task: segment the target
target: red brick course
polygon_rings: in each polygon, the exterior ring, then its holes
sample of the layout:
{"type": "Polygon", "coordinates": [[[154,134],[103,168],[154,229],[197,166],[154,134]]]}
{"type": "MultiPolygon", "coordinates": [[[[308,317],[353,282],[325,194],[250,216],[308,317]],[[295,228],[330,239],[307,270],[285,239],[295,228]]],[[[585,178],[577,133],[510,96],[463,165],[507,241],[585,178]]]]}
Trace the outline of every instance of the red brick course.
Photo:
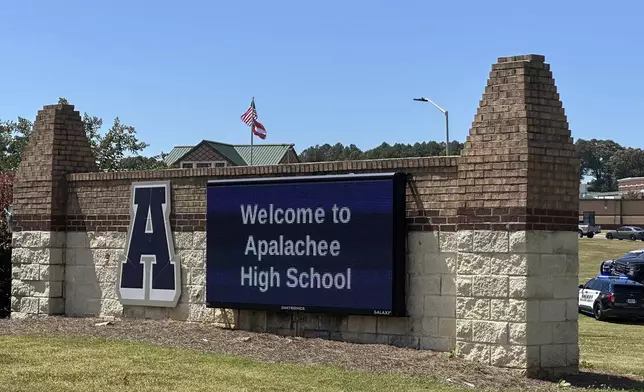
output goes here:
{"type": "Polygon", "coordinates": [[[486,88],[459,162],[458,184],[462,206],[459,210],[458,230],[482,229],[487,230],[576,230],[578,211],[579,163],[561,102],[548,64],[544,62],[543,56],[527,55],[499,59],[492,67],[486,88]]]}

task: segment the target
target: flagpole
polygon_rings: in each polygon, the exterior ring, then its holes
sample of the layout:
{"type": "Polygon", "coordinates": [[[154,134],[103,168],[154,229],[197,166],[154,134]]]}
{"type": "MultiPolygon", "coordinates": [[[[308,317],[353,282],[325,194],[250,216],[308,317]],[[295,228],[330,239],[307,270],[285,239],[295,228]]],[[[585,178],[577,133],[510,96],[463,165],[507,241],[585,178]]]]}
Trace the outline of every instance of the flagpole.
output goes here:
{"type": "Polygon", "coordinates": [[[251,133],[250,131],[251,143],[250,160],[250,164],[252,167],[253,163],[253,128],[252,126],[250,127],[251,133]]]}
{"type": "MultiPolygon", "coordinates": [[[[250,128],[251,147],[250,158],[250,164],[252,167],[253,163],[253,145],[254,141],[253,134],[253,125],[251,125],[250,128]]],[[[254,97],[252,97],[252,102],[254,102],[254,97]]]]}

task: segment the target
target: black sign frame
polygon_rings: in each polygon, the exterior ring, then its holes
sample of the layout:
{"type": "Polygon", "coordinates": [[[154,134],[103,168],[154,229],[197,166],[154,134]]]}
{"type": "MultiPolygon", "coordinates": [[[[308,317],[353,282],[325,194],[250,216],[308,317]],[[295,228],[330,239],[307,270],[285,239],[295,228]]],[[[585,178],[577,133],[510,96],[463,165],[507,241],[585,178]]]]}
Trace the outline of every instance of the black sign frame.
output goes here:
{"type": "MultiPolygon", "coordinates": [[[[226,179],[208,181],[207,187],[235,186],[272,183],[270,184],[329,182],[356,182],[389,179],[393,184],[392,205],[393,228],[391,269],[392,273],[392,309],[365,309],[319,306],[298,306],[287,304],[267,304],[209,301],[206,292],[206,308],[220,308],[254,310],[268,310],[282,312],[295,312],[318,313],[345,315],[364,315],[394,317],[402,317],[407,316],[406,301],[406,252],[407,239],[406,200],[407,173],[401,172],[387,172],[382,173],[327,175],[277,177],[226,179]]],[[[208,249],[208,245],[206,245],[206,276],[208,276],[208,249]]],[[[208,243],[208,224],[209,216],[206,216],[206,244],[208,243]]],[[[204,289],[208,289],[208,283],[204,289]]]]}

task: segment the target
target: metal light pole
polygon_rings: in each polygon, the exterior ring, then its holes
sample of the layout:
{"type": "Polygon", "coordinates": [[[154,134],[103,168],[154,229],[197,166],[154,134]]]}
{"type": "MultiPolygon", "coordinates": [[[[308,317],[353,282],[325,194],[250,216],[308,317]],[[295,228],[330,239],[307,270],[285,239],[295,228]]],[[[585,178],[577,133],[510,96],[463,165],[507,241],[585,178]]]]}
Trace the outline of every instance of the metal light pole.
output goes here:
{"type": "Polygon", "coordinates": [[[414,98],[414,101],[428,102],[432,104],[433,105],[445,115],[446,127],[446,156],[449,156],[449,128],[448,111],[445,110],[432,101],[428,98],[424,97],[419,97],[421,98],[414,98]]]}

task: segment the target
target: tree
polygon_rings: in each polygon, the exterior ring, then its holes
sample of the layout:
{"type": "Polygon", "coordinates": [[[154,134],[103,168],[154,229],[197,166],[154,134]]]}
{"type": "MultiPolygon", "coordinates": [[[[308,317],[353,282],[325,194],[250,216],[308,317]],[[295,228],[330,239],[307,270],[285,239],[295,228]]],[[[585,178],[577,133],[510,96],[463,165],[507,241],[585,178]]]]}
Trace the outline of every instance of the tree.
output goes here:
{"type": "Polygon", "coordinates": [[[19,117],[17,122],[11,121],[0,121],[0,172],[14,171],[19,165],[22,152],[26,146],[29,138],[32,132],[33,126],[32,122],[24,118],[19,117]]]}
{"type": "Polygon", "coordinates": [[[614,178],[618,179],[630,177],[640,177],[644,176],[644,150],[636,148],[627,148],[616,152],[616,153],[611,156],[608,165],[613,174],[614,178]]]}
{"type": "Polygon", "coordinates": [[[136,155],[142,150],[149,145],[137,140],[135,128],[121,123],[118,117],[115,118],[112,127],[107,131],[105,135],[101,136],[99,130],[102,119],[91,118],[85,113],[84,120],[86,127],[86,131],[94,154],[97,158],[97,163],[100,169],[104,171],[114,171],[118,170],[127,152],[130,152],[136,155]],[[89,119],[89,122],[85,122],[85,119],[89,119]],[[98,123],[98,128],[95,127],[98,123]]]}
{"type": "MultiPolygon", "coordinates": [[[[127,170],[150,170],[164,165],[156,158],[145,158],[122,163],[128,154],[133,154],[136,158],[142,150],[150,145],[137,139],[135,127],[121,123],[119,117],[115,118],[112,127],[103,135],[101,129],[103,122],[102,118],[84,113],[82,120],[84,124],[85,131],[90,143],[92,151],[97,159],[97,164],[100,170],[107,171],[126,170],[122,167],[127,167],[127,170]],[[158,163],[153,164],[153,160],[158,163]]],[[[17,122],[11,121],[0,121],[0,172],[14,171],[18,167],[22,153],[33,130],[33,122],[19,117],[17,122]]],[[[66,98],[60,97],[58,103],[63,104],[69,104],[66,98]]]]}
{"type": "Polygon", "coordinates": [[[153,157],[133,156],[135,157],[126,157],[121,160],[118,170],[123,171],[150,170],[166,169],[168,167],[163,160],[165,154],[161,154],[161,155],[153,157]]]}
{"type": "Polygon", "coordinates": [[[300,159],[304,162],[316,162],[331,161],[352,160],[361,159],[363,153],[356,145],[345,146],[340,143],[333,145],[328,144],[311,146],[300,153],[300,159]]]}
{"type": "Polygon", "coordinates": [[[593,176],[594,180],[589,183],[589,191],[602,192],[613,191],[617,189],[616,177],[609,164],[611,157],[616,153],[623,150],[625,148],[611,140],[602,140],[594,139],[588,140],[578,139],[576,143],[576,149],[581,161],[580,178],[587,176],[593,176]]]}

